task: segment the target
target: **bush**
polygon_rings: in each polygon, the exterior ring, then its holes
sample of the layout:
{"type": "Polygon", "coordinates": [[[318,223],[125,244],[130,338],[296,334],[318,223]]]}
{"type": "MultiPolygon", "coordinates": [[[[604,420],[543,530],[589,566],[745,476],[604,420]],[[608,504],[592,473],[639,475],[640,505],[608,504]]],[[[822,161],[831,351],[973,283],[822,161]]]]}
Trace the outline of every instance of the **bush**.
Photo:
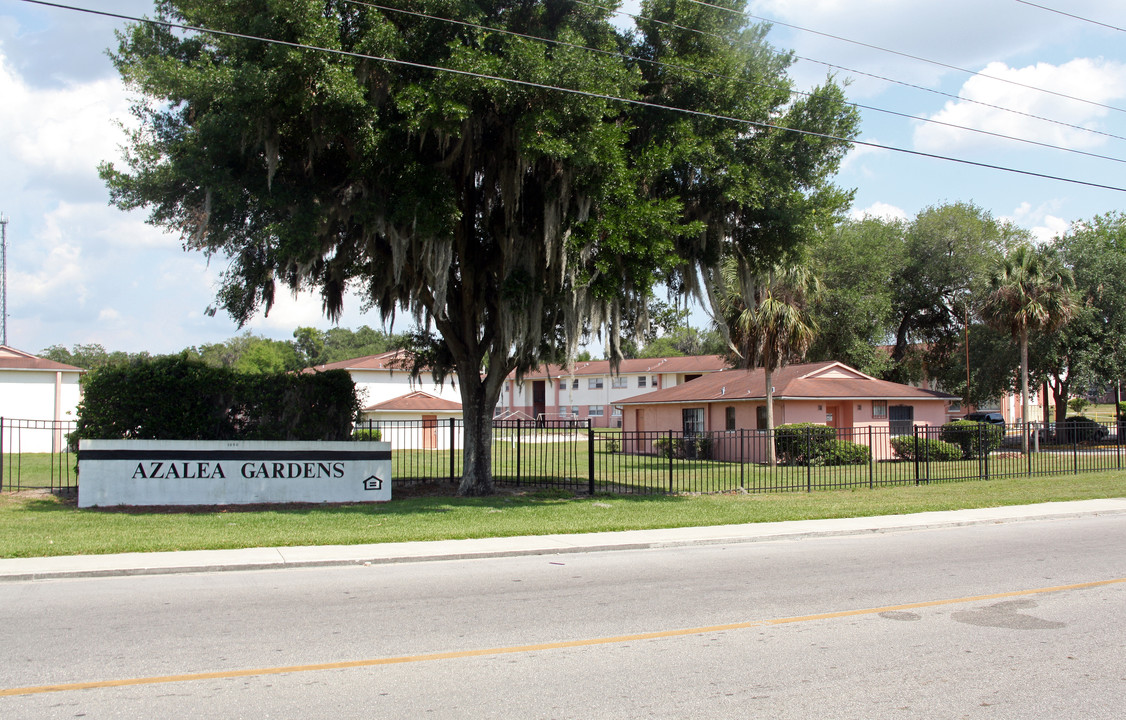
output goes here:
{"type": "Polygon", "coordinates": [[[939,437],[942,441],[957,446],[961,451],[963,458],[970,459],[982,457],[989,452],[1000,447],[1004,437],[1003,426],[999,425],[963,420],[956,420],[942,425],[939,437]]]}
{"type": "Polygon", "coordinates": [[[603,446],[604,451],[610,453],[617,453],[621,451],[621,440],[618,438],[612,438],[604,441],[603,446]]]}
{"type": "MultiPolygon", "coordinates": [[[[944,461],[961,460],[964,456],[964,450],[957,445],[939,439],[918,437],[918,460],[939,462],[944,461]]],[[[912,435],[901,435],[891,439],[891,444],[898,457],[904,460],[915,460],[916,437],[912,435]]],[[[970,423],[976,425],[979,423],[970,423]]]]}
{"type": "Polygon", "coordinates": [[[381,428],[368,428],[364,427],[355,429],[351,438],[355,441],[380,441],[382,437],[381,428]]]}
{"type": "MultiPolygon", "coordinates": [[[[711,454],[712,440],[709,435],[696,435],[685,437],[660,437],[654,440],[654,449],[660,457],[682,459],[709,459],[711,454]]],[[[616,452],[616,448],[610,452],[616,452]]]]}
{"type": "Polygon", "coordinates": [[[79,407],[76,433],[80,438],[117,439],[211,440],[349,440],[360,406],[350,374],[341,370],[307,374],[241,374],[225,368],[215,368],[179,355],[154,359],[142,358],[125,365],[101,367],[89,373],[84,380],[82,401],[79,407]]]}
{"type": "Polygon", "coordinates": [[[1096,421],[1081,415],[1066,417],[1065,422],[1057,428],[1058,437],[1061,442],[1068,443],[1095,442],[1104,439],[1109,433],[1105,427],[1096,421]]]}
{"type": "Polygon", "coordinates": [[[868,464],[871,460],[871,452],[869,447],[858,443],[835,439],[824,445],[824,454],[813,461],[825,466],[858,465],[868,464]]]}
{"type": "Polygon", "coordinates": [[[776,428],[774,440],[777,459],[779,463],[795,465],[807,465],[814,459],[824,457],[830,442],[836,439],[835,430],[828,426],[811,423],[795,423],[782,425],[776,428]]]}

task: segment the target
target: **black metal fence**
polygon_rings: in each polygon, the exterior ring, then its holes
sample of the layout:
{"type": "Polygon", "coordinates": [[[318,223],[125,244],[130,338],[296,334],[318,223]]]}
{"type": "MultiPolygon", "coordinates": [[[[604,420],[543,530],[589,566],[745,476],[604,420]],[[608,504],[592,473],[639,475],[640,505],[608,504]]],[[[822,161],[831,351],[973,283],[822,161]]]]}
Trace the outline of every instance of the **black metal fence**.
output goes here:
{"type": "MultiPolygon", "coordinates": [[[[492,469],[497,485],[548,487],[580,492],[625,494],[810,491],[814,490],[918,484],[1019,476],[1055,475],[1123,469],[1123,425],[1093,423],[1006,425],[977,424],[969,428],[914,426],[905,433],[894,433],[887,426],[835,429],[819,426],[769,432],[745,429],[691,434],[679,432],[624,432],[592,429],[589,420],[509,420],[493,422],[492,469]],[[1022,453],[1025,436],[1030,452],[1022,453]]],[[[28,489],[76,490],[78,478],[69,437],[75,423],[0,418],[0,492],[28,489]]],[[[460,419],[410,421],[373,421],[356,427],[356,439],[380,439],[391,443],[393,481],[458,480],[463,467],[464,425],[460,419]]]]}
{"type": "MultiPolygon", "coordinates": [[[[691,434],[679,432],[626,432],[594,430],[587,420],[569,421],[499,421],[494,423],[492,468],[496,484],[504,486],[535,485],[596,493],[639,494],[693,492],[777,492],[932,483],[1016,476],[1052,475],[1121,469],[1123,458],[1122,433],[1113,425],[1090,424],[1048,425],[1031,423],[1002,426],[979,424],[969,427],[912,426],[906,433],[894,433],[888,426],[839,429],[816,426],[794,431],[737,430],[691,434]],[[1030,453],[1022,453],[1024,433],[1028,438],[1030,453]],[[770,465],[770,449],[774,449],[775,465],[770,465]]],[[[459,479],[461,473],[463,437],[461,420],[370,422],[360,429],[367,437],[377,435],[392,444],[392,474],[396,481],[459,479]]]]}
{"type": "Polygon", "coordinates": [[[0,491],[17,491],[25,489],[48,489],[54,491],[73,491],[77,489],[76,455],[70,439],[76,424],[72,421],[54,421],[7,418],[0,417],[0,491]]]}

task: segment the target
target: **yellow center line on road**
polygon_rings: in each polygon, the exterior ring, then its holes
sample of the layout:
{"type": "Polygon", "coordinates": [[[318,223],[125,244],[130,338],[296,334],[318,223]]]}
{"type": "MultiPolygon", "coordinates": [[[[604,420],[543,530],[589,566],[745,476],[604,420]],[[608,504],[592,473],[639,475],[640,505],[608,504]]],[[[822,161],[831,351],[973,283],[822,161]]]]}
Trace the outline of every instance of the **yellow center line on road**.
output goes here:
{"type": "Polygon", "coordinates": [[[147,677],[0,689],[0,697],[104,688],[135,686],[280,674],[310,672],[445,660],[614,644],[645,640],[668,638],[811,621],[841,618],[948,605],[1101,587],[1126,583],[1126,577],[1106,580],[990,594],[791,617],[617,636],[496,648],[456,651],[350,661],[147,677]]]}

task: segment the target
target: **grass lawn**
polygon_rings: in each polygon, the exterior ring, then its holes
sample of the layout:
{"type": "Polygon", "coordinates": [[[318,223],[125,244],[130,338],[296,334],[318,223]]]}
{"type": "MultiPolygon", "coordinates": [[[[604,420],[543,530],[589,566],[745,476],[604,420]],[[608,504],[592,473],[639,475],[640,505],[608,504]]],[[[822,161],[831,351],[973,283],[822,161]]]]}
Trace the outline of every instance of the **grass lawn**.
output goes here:
{"type": "Polygon", "coordinates": [[[74,504],[43,493],[0,494],[0,557],[14,557],[274,546],[343,544],[588,532],[892,514],[1126,496],[1126,470],[1074,475],[1004,478],[989,480],[797,493],[617,496],[576,496],[560,491],[508,491],[489,498],[460,498],[445,496],[403,497],[384,504],[226,508],[199,510],[77,509],[74,504]]]}

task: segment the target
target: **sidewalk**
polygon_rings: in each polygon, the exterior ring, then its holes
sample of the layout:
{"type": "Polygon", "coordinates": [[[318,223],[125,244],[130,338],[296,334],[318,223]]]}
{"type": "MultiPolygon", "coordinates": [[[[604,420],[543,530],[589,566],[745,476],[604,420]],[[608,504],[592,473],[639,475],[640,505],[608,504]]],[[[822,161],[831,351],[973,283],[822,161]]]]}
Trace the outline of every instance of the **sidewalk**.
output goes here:
{"type": "Polygon", "coordinates": [[[848,535],[1126,513],[1126,498],[1118,498],[902,515],[597,533],[355,545],[287,547],[7,559],[0,559],[0,582],[89,577],[271,569],[276,568],[373,564],[572,553],[753,542],[848,535]]]}

